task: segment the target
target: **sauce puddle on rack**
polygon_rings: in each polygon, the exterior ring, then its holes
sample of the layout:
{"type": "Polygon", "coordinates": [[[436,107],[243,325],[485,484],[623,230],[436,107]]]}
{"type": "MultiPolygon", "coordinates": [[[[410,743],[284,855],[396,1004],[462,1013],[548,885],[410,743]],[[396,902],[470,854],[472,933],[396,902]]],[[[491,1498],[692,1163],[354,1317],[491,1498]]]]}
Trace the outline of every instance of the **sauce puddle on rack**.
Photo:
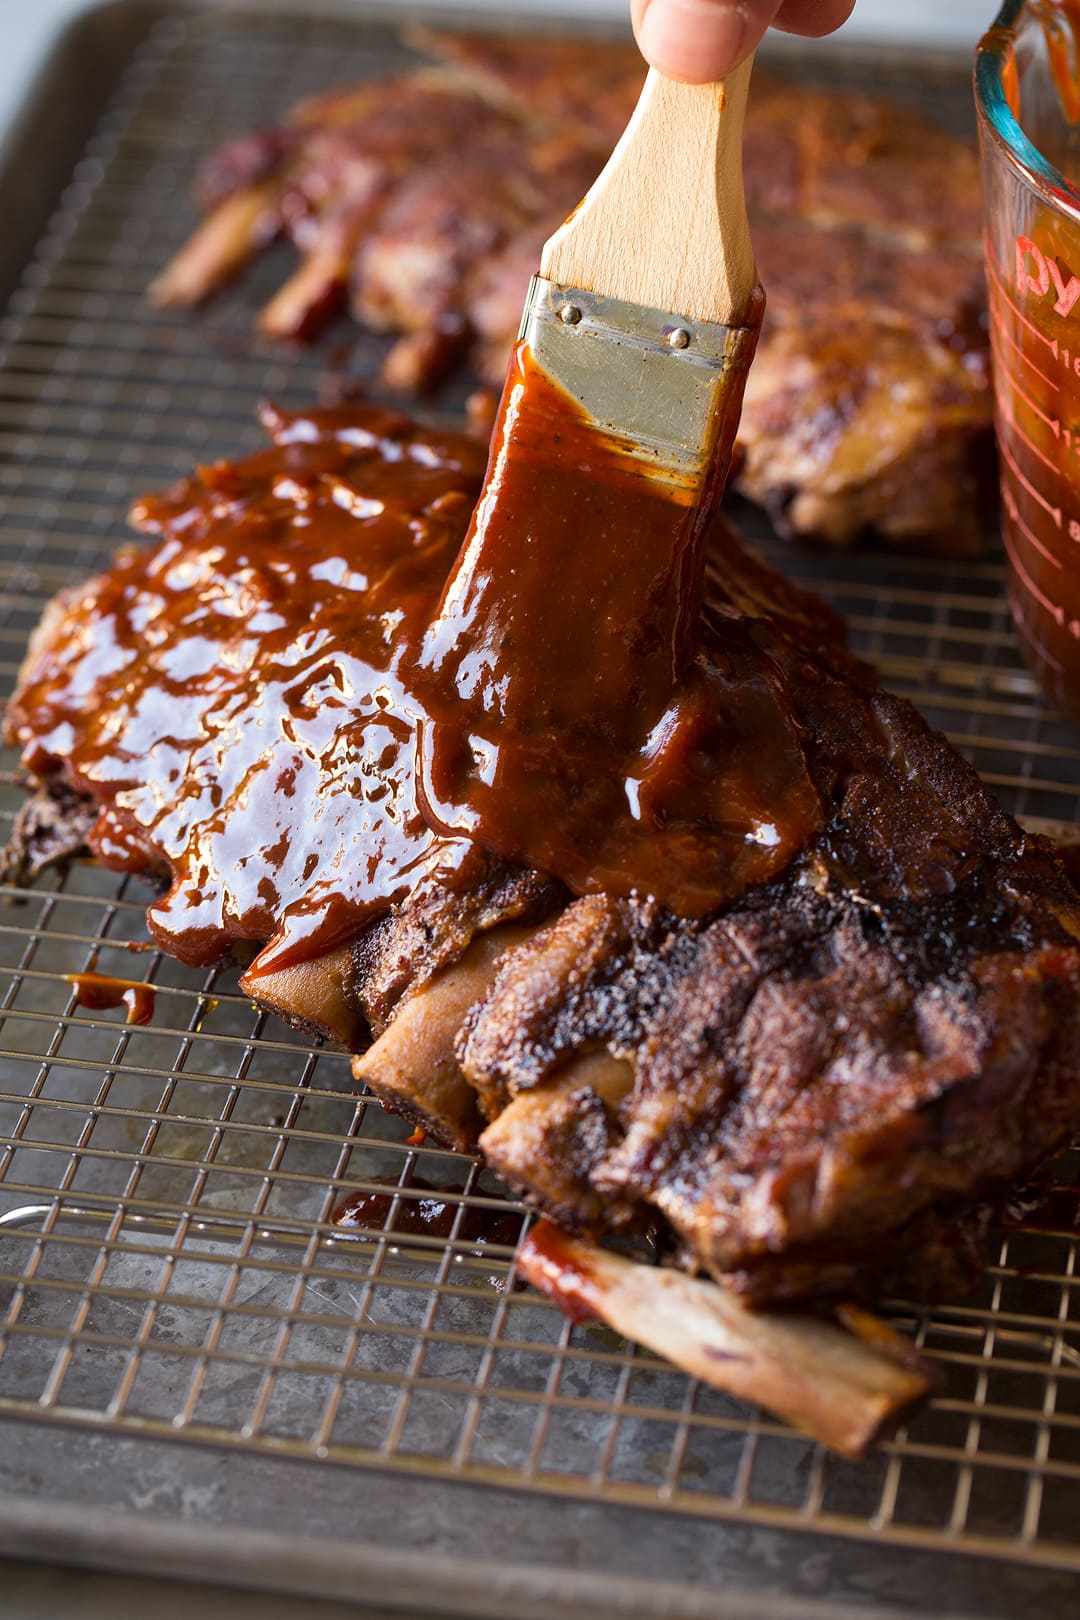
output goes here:
{"type": "Polygon", "coordinates": [[[89,1011],[111,1010],[124,1006],[127,1010],[127,1025],[147,1025],[152,1021],[155,1010],[155,996],[154,987],[144,982],[128,981],[94,973],[65,975],[65,982],[71,986],[77,1006],[89,1011]]]}
{"type": "Polygon", "coordinates": [[[375,1237],[380,1231],[393,1238],[420,1235],[475,1245],[474,1253],[481,1254],[487,1246],[494,1244],[514,1248],[519,1241],[524,1217],[518,1210],[465,1207],[455,1232],[455,1221],[461,1208],[458,1198],[465,1193],[464,1183],[436,1186],[416,1177],[405,1186],[390,1178],[375,1177],[370,1180],[387,1191],[358,1190],[341,1199],[330,1216],[331,1224],[347,1234],[375,1237]],[[396,1198],[397,1208],[392,1225],[388,1226],[396,1198]]]}
{"type": "Polygon", "coordinates": [[[1008,1203],[1003,1224],[1006,1228],[1048,1235],[1074,1236],[1080,1229],[1080,1184],[1068,1183],[1035,1182],[1017,1192],[1008,1203]]]}

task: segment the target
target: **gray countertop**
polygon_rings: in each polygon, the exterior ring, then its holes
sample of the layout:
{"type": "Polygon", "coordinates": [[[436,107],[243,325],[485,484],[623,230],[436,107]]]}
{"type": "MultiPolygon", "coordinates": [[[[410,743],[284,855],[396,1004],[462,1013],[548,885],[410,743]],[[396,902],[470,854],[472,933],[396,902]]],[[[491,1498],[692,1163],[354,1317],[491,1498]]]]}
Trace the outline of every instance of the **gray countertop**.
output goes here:
{"type": "MultiPolygon", "coordinates": [[[[240,1592],[199,1584],[175,1583],[144,1577],[130,1577],[51,1566],[29,1565],[0,1559],[0,1586],[5,1620],[123,1620],[128,1617],[153,1615],[153,1620],[228,1620],[361,1620],[353,1604],[240,1592]]],[[[384,1611],[365,1611],[362,1620],[390,1620],[384,1611]]],[[[420,1616],[397,1610],[391,1620],[422,1620],[420,1616]]]]}

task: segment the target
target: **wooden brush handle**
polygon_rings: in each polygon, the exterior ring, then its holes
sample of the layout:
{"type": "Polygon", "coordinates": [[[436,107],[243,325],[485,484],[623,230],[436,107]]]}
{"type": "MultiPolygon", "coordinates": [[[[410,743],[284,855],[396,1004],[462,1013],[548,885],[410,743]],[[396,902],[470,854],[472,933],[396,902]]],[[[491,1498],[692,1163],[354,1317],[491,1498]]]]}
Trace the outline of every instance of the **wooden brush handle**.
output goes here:
{"type": "Polygon", "coordinates": [[[653,308],[728,325],[744,324],[757,281],[743,193],[742,150],[744,111],[752,63],[748,59],[720,83],[693,86],[675,82],[651,68],[634,113],[609,162],[574,215],[545,243],[540,275],[560,285],[579,288],[653,308]]]}

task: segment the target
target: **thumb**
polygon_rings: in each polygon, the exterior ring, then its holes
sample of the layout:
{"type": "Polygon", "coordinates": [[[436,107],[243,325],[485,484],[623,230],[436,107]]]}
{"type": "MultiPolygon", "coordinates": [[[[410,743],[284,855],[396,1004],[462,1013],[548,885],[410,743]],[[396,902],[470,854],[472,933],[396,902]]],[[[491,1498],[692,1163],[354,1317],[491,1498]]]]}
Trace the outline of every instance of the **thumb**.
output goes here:
{"type": "Polygon", "coordinates": [[[695,83],[703,83],[722,78],[753,50],[780,9],[781,0],[632,0],[631,8],[638,45],[648,62],[669,77],[695,83]]]}
{"type": "Polygon", "coordinates": [[[631,0],[632,19],[639,46],[647,61],[670,77],[696,84],[722,78],[756,48],[767,28],[774,24],[787,31],[817,37],[838,28],[850,14],[855,0],[631,0]]]}

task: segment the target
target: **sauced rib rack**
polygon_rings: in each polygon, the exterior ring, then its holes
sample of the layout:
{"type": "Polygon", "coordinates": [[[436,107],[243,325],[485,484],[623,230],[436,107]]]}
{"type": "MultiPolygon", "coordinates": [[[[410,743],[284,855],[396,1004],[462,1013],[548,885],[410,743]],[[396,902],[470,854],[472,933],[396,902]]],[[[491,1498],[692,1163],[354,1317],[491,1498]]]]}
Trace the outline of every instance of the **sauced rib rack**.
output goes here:
{"type": "MultiPolygon", "coordinates": [[[[758,74],[752,91],[747,127],[746,181],[760,269],[770,304],[743,412],[740,488],[767,508],[780,530],[846,544],[870,530],[896,545],[929,544],[943,551],[977,550],[991,464],[988,347],[982,320],[978,172],[974,150],[901,107],[847,91],[812,91],[758,74]]],[[[284,124],[241,138],[207,161],[198,190],[207,220],[156,283],[153,294],[162,304],[195,304],[282,232],[299,248],[302,265],[261,314],[262,327],[281,336],[309,335],[347,301],[356,317],[377,330],[402,334],[385,364],[386,381],[407,391],[429,387],[464,352],[487,380],[499,385],[541,244],[593,181],[634,105],[643,69],[636,52],[619,47],[427,34],[422,43],[438,61],[399,78],[338,90],[294,109],[284,124]]]]}
{"type": "Polygon", "coordinates": [[[964,1288],[979,1272],[985,1219],[1006,1190],[1067,1138],[1080,1118],[1080,907],[1048,843],[1025,836],[948,744],[846,652],[837,620],[719,528],[713,542],[706,604],[720,658],[725,630],[754,640],[794,705],[808,771],[822,802],[822,823],[785,871],[702,920],[682,921],[645,899],[570,894],[556,881],[424,830],[415,804],[409,712],[396,651],[429,616],[479,489],[480,451],[466,439],[425,433],[403,418],[354,406],[293,418],[267,415],[276,446],[238,465],[220,464],[135,512],[159,541],[52,604],[34,639],[5,723],[44,799],[23,824],[30,857],[84,839],[108,867],[161,872],[170,888],[148,917],[161,944],[188,962],[210,962],[244,938],[262,946],[243,983],[257,1001],[357,1052],[356,1074],[441,1141],[479,1152],[540,1207],[585,1234],[652,1231],[671,1260],[712,1275],[754,1305],[906,1290],[938,1294],[964,1288]]]}
{"type": "MultiPolygon", "coordinates": [[[[679,921],[645,902],[583,896],[526,940],[511,934],[497,960],[498,936],[419,992],[356,1065],[356,1074],[437,1135],[449,1140],[446,1073],[457,1059],[461,1099],[475,1091],[484,1125],[477,1145],[505,1178],[567,1226],[636,1231],[656,1222],[683,1264],[709,1271],[753,1304],[895,1291],[934,1297],[965,1292],[979,1277],[986,1220],[1007,1187],[1068,1137],[1078,1116],[1078,908],[1048,849],[1019,833],[966,767],[903,701],[852,686],[803,662],[814,772],[834,811],[825,833],[783,876],[700,925],[679,921]],[[434,1059],[444,1064],[438,1093],[426,1087],[434,1059]],[[419,1062],[411,1046],[418,1028],[425,1032],[419,1062]]],[[[453,1140],[470,1145],[464,1110],[457,1112],[453,1140]]]]}

